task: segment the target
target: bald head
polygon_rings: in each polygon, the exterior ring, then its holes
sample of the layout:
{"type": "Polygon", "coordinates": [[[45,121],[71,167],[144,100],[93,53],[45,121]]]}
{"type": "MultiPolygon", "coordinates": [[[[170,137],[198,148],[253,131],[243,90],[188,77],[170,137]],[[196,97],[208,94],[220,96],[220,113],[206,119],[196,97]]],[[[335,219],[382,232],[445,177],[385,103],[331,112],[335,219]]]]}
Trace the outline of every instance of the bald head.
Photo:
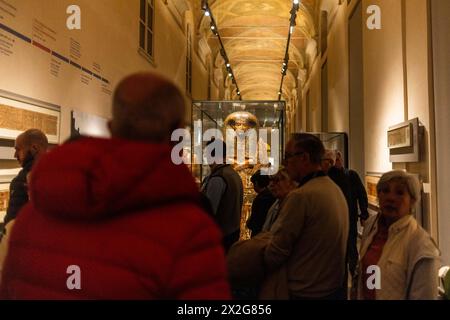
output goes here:
{"type": "Polygon", "coordinates": [[[15,156],[19,163],[23,166],[25,165],[27,161],[36,159],[46,152],[48,145],[48,140],[45,134],[41,130],[37,129],[29,129],[24,132],[17,137],[15,143],[15,156]]]}
{"type": "Polygon", "coordinates": [[[154,142],[169,142],[173,131],[184,126],[185,109],[183,96],[174,84],[162,77],[152,73],[139,73],[129,76],[121,81],[115,91],[114,95],[112,112],[114,117],[110,123],[110,130],[113,137],[154,142]]]}

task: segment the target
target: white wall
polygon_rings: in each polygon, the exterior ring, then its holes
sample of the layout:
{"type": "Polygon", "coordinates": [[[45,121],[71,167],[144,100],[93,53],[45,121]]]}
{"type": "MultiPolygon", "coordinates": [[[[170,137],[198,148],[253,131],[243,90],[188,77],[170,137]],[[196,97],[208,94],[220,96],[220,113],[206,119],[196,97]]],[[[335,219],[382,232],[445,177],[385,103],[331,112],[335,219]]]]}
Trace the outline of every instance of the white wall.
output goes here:
{"type": "Polygon", "coordinates": [[[424,213],[423,220],[423,225],[437,238],[436,194],[435,173],[435,162],[431,159],[434,159],[435,146],[434,139],[434,122],[433,107],[431,102],[432,94],[431,80],[432,76],[431,56],[429,36],[429,22],[427,0],[410,0],[405,2],[404,12],[405,24],[405,63],[407,70],[406,74],[407,96],[407,119],[412,119],[418,117],[424,129],[423,146],[423,154],[419,163],[408,164],[406,167],[410,172],[418,173],[424,183],[429,184],[432,192],[424,195],[423,209],[424,213]]]}
{"type": "Polygon", "coordinates": [[[336,7],[329,20],[332,24],[329,30],[328,43],[328,124],[328,132],[349,132],[349,122],[348,75],[348,56],[347,33],[347,26],[346,3],[336,7]]]}

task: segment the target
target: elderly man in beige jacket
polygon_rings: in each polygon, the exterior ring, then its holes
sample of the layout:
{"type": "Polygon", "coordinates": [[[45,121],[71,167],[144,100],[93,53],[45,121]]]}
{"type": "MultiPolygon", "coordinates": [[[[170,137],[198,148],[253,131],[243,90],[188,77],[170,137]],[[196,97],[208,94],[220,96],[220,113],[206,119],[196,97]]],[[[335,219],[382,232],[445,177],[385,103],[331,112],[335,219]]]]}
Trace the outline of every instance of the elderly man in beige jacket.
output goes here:
{"type": "MultiPolygon", "coordinates": [[[[264,263],[268,271],[275,273],[284,272],[290,299],[346,299],[346,294],[342,288],[345,271],[345,259],[348,230],[348,210],[345,198],[338,186],[321,171],[320,165],[324,150],[323,143],[316,137],[309,134],[294,134],[286,146],[285,165],[291,177],[299,183],[300,187],[291,192],[287,197],[278,218],[270,230],[272,237],[264,252],[264,263]]],[[[283,279],[279,274],[276,279],[283,279]]],[[[273,280],[273,276],[267,277],[273,280]]]]}

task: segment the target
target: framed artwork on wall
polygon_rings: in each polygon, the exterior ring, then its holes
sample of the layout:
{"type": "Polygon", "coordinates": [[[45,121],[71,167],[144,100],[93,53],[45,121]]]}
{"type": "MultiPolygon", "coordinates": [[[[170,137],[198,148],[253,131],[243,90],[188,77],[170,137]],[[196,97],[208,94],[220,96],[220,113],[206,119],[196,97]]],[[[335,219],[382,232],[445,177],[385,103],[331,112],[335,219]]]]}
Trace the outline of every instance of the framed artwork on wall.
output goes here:
{"type": "Polygon", "coordinates": [[[42,130],[46,135],[50,144],[58,144],[60,136],[60,121],[61,117],[60,108],[57,106],[22,96],[9,93],[0,89],[0,139],[14,140],[21,133],[28,129],[34,128],[42,130]]]}
{"type": "Polygon", "coordinates": [[[367,175],[365,177],[365,186],[366,188],[369,205],[375,210],[379,207],[378,199],[377,195],[376,186],[381,176],[367,175]]]}

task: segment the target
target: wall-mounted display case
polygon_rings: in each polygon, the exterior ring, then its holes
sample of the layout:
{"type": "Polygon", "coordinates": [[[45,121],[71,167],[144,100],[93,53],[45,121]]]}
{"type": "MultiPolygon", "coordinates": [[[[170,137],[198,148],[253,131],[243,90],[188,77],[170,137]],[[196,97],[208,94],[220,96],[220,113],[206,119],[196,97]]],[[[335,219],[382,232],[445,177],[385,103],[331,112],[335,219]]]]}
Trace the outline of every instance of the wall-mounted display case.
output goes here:
{"type": "Polygon", "coordinates": [[[390,162],[420,162],[420,158],[422,137],[422,131],[419,123],[419,119],[417,118],[390,127],[387,133],[387,145],[389,149],[390,158],[390,162]]]}

